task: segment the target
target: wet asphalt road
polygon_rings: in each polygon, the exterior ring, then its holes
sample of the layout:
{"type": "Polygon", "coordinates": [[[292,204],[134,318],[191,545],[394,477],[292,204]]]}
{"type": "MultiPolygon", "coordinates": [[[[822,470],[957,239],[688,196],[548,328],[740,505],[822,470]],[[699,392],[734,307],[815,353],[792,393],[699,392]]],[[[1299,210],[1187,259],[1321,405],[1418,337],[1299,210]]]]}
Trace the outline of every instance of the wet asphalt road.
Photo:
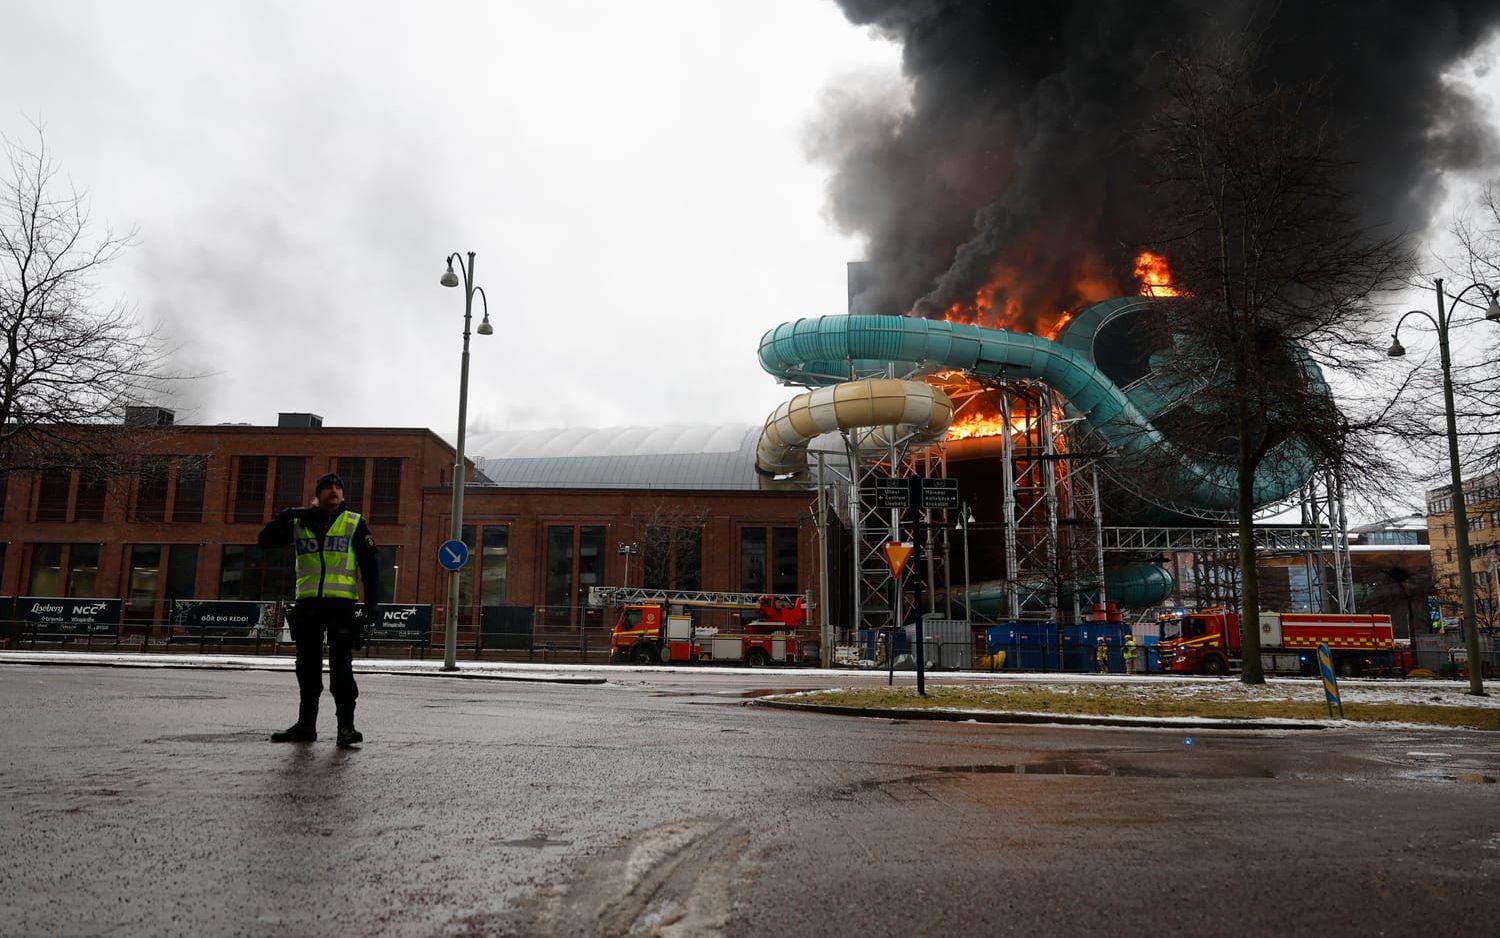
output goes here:
{"type": "Polygon", "coordinates": [[[822,717],[744,705],[741,694],[768,685],[752,675],[665,675],[589,687],[364,675],[359,719],[369,743],[356,753],[334,749],[330,703],[317,745],[273,746],[264,737],[294,712],[291,674],[0,666],[0,932],[8,935],[621,934],[1145,934],[1494,934],[1500,902],[1500,734],[1442,731],[1206,732],[1184,732],[959,724],[822,717]]]}

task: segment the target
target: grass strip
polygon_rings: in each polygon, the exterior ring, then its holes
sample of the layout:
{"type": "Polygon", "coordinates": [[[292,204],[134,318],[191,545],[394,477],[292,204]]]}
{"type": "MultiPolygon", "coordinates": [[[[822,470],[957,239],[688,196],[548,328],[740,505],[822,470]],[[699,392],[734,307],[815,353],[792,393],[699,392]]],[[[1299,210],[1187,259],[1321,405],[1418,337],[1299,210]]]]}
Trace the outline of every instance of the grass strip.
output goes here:
{"type": "MultiPolygon", "coordinates": [[[[1234,719],[1280,718],[1326,720],[1329,716],[1324,702],[1281,699],[1217,699],[1201,694],[1189,696],[1148,688],[1077,687],[1064,689],[1026,687],[1004,688],[941,685],[929,686],[927,698],[918,697],[912,687],[880,687],[825,691],[799,695],[793,701],[800,704],[881,709],[896,708],[934,708],[993,711],[1011,711],[1108,716],[1195,717],[1234,719]]],[[[1500,731],[1500,709],[1403,703],[1346,703],[1343,710],[1347,720],[1365,722],[1405,722],[1500,731]]]]}

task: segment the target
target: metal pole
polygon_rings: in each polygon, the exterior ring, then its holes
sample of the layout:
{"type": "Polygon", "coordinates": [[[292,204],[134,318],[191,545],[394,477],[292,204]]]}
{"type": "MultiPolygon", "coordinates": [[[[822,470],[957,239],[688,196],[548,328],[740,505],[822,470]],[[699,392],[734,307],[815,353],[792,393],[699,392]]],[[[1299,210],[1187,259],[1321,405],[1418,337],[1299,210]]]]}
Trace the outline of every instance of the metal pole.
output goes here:
{"type": "MultiPolygon", "coordinates": [[[[465,475],[465,441],[469,359],[470,328],[474,287],[475,251],[468,253],[468,264],[464,270],[465,306],[462,349],[460,387],[455,461],[452,479],[453,493],[451,539],[461,539],[465,475]]],[[[450,572],[443,671],[457,671],[456,649],[459,614],[460,577],[463,570],[450,572]]]]}
{"type": "Polygon", "coordinates": [[[828,611],[829,589],[827,565],[828,557],[826,524],[827,506],[825,479],[825,453],[817,452],[817,513],[819,596],[818,600],[820,633],[820,666],[826,669],[832,666],[832,629],[828,611]]]}
{"type": "Polygon", "coordinates": [[[969,552],[969,508],[965,502],[961,507],[961,516],[963,540],[965,600],[964,599],[965,619],[966,623],[972,628],[972,605],[969,552]]]}
{"type": "Polygon", "coordinates": [[[1438,332],[1450,466],[1455,540],[1462,605],[1464,639],[1468,655],[1470,695],[1485,696],[1482,674],[1484,664],[1481,660],[1468,535],[1468,523],[1462,483],[1449,345],[1449,321],[1444,309],[1445,299],[1442,278],[1437,278],[1435,287],[1438,309],[1438,332]]]}

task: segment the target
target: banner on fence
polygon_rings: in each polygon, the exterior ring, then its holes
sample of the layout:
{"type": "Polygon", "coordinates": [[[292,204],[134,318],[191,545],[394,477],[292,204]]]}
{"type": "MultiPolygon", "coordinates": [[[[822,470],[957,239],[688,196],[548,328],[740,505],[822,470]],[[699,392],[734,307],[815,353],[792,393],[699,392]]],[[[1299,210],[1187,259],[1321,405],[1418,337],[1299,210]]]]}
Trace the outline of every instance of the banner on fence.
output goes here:
{"type": "Polygon", "coordinates": [[[172,600],[171,605],[171,625],[185,629],[189,634],[226,637],[251,637],[259,630],[262,634],[276,631],[281,625],[276,603],[244,600],[172,600]]]}
{"type": "Polygon", "coordinates": [[[121,622],[122,602],[117,599],[32,597],[21,597],[15,600],[15,615],[17,619],[40,626],[46,626],[49,633],[68,635],[116,635],[121,622]]]}
{"type": "Polygon", "coordinates": [[[483,645],[488,648],[527,649],[531,647],[534,616],[534,608],[530,606],[512,606],[489,605],[481,607],[481,628],[483,645]]]}
{"type": "Polygon", "coordinates": [[[366,638],[377,640],[426,642],[431,634],[433,605],[403,604],[381,604],[379,608],[380,614],[377,624],[366,629],[366,638]]]}

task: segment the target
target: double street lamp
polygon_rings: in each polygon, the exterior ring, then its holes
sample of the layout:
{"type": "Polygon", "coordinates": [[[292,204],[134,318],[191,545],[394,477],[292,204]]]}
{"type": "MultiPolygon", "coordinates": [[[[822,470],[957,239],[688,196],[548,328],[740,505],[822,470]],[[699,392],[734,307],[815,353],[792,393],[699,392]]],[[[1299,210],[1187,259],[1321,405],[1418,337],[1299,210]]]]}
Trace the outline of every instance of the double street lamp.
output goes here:
{"type": "MultiPolygon", "coordinates": [[[[457,288],[461,281],[453,267],[456,259],[463,274],[462,281],[465,299],[456,450],[452,481],[453,491],[451,539],[458,540],[462,538],[462,525],[464,490],[466,480],[465,455],[466,418],[470,352],[469,348],[472,301],[476,293],[480,296],[485,316],[475,331],[481,335],[492,335],[494,330],[489,321],[486,294],[474,282],[475,252],[467,252],[467,262],[456,252],[447,257],[447,269],[440,279],[440,286],[457,288]]],[[[449,583],[443,671],[457,671],[456,652],[459,611],[461,569],[450,572],[449,583]]]]}
{"type": "Polygon", "coordinates": [[[1411,315],[1426,318],[1436,329],[1439,344],[1451,478],[1451,497],[1462,609],[1462,625],[1467,653],[1471,695],[1484,696],[1482,672],[1485,663],[1481,660],[1468,535],[1468,523],[1462,482],[1451,368],[1449,333],[1455,312],[1462,298],[1474,289],[1490,299],[1483,318],[1492,322],[1500,321],[1500,294],[1487,285],[1472,283],[1448,302],[1440,277],[1436,282],[1437,318],[1421,310],[1409,310],[1398,320],[1387,355],[1394,358],[1406,355],[1399,339],[1399,328],[1411,315]]]}

